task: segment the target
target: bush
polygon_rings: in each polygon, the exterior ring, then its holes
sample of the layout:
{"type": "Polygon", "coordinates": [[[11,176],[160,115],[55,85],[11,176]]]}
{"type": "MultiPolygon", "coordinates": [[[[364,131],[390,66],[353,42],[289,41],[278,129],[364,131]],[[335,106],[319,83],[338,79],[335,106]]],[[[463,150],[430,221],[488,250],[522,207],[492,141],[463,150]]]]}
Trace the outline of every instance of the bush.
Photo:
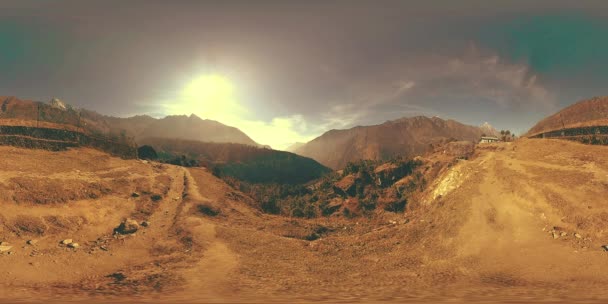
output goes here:
{"type": "Polygon", "coordinates": [[[137,150],[138,156],[141,159],[155,160],[158,159],[158,155],[153,147],[146,145],[142,145],[144,146],[140,146],[137,150]]]}

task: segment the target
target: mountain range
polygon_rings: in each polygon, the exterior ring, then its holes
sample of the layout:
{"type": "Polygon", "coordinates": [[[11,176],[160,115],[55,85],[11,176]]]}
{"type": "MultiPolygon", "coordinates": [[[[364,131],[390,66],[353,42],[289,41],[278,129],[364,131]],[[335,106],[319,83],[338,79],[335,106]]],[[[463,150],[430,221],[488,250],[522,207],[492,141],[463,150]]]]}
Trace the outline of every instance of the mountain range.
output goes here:
{"type": "Polygon", "coordinates": [[[463,124],[453,120],[445,120],[438,117],[429,118],[424,116],[418,116],[388,121],[382,124],[369,126],[359,126],[345,130],[331,130],[296,149],[295,153],[312,158],[333,169],[342,169],[347,163],[363,159],[379,160],[388,159],[398,156],[410,157],[425,153],[431,149],[433,144],[438,144],[454,140],[461,140],[477,142],[482,135],[496,135],[497,131],[488,124],[478,127],[463,124]]]}

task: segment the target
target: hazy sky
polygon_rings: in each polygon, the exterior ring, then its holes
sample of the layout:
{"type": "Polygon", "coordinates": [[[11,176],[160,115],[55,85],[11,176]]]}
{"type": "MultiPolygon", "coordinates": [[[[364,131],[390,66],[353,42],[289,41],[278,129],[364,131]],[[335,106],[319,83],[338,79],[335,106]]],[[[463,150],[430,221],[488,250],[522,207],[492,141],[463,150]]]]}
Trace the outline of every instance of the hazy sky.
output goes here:
{"type": "Polygon", "coordinates": [[[147,114],[158,117],[170,114],[194,114],[238,127],[258,142],[282,149],[292,142],[309,140],[330,129],[375,124],[405,116],[422,115],[450,118],[469,124],[477,125],[487,121],[496,127],[522,133],[543,117],[578,100],[608,93],[608,1],[399,1],[381,0],[359,1],[262,1],[106,1],[1,0],[0,8],[0,94],[45,101],[56,96],[71,104],[111,115],[124,116],[147,114]]]}

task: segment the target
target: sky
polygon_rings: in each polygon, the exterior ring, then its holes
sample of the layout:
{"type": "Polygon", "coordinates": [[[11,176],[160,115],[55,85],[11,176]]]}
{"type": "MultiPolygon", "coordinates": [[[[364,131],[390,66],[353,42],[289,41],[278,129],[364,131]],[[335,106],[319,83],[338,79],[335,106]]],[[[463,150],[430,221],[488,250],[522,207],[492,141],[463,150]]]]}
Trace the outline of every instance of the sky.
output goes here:
{"type": "Polygon", "coordinates": [[[143,114],[159,117],[168,115],[193,114],[239,128],[259,143],[282,149],[295,142],[306,142],[329,130],[384,123],[388,120],[417,115],[436,116],[473,125],[489,122],[498,129],[508,129],[520,135],[544,117],[579,100],[608,94],[608,1],[407,1],[403,0],[253,1],[173,1],[1,0],[0,8],[0,94],[43,101],[56,97],[72,105],[93,110],[103,114],[124,117],[143,114]]]}

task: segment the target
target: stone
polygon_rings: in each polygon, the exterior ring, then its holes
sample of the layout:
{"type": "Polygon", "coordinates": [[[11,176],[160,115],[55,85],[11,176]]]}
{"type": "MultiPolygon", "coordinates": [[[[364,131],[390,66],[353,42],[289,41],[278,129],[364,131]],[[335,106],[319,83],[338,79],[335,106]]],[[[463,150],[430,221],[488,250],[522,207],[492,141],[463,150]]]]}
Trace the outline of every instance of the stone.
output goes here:
{"type": "Polygon", "coordinates": [[[12,248],[12,246],[6,245],[0,245],[0,253],[2,252],[6,252],[11,250],[12,248]]]}
{"type": "Polygon", "coordinates": [[[151,224],[147,221],[144,221],[140,224],[142,225],[140,226],[147,227],[151,224]]]}
{"type": "Polygon", "coordinates": [[[7,242],[4,241],[0,242],[0,246],[6,246],[11,245],[7,242]]]}
{"type": "Polygon", "coordinates": [[[115,229],[115,233],[122,234],[132,234],[138,231],[139,227],[139,223],[136,221],[132,219],[127,218],[115,229]]]}
{"type": "Polygon", "coordinates": [[[560,236],[563,237],[567,236],[567,233],[565,232],[561,232],[560,236]]]}
{"type": "Polygon", "coordinates": [[[71,242],[73,243],[69,243],[68,246],[68,247],[73,248],[75,249],[80,247],[81,246],[77,243],[71,242]]]}
{"type": "Polygon", "coordinates": [[[135,198],[140,197],[140,194],[137,192],[133,192],[131,196],[131,197],[135,198]]]}
{"type": "Polygon", "coordinates": [[[356,179],[355,175],[351,174],[346,176],[339,181],[334,184],[333,187],[334,192],[339,195],[344,197],[349,196],[355,196],[356,192],[356,179]]]}
{"type": "Polygon", "coordinates": [[[37,244],[38,240],[28,240],[26,243],[29,245],[33,245],[37,244]]]}
{"type": "Polygon", "coordinates": [[[61,241],[61,244],[66,245],[67,245],[73,242],[73,240],[71,239],[65,239],[61,241]]]}
{"type": "Polygon", "coordinates": [[[556,232],[552,232],[552,236],[554,240],[555,239],[559,238],[559,236],[556,232]]]}
{"type": "Polygon", "coordinates": [[[601,246],[603,250],[608,252],[608,245],[604,245],[602,246],[601,246]]]}
{"type": "Polygon", "coordinates": [[[579,239],[583,238],[582,237],[580,234],[576,233],[575,232],[574,236],[579,239]]]}

